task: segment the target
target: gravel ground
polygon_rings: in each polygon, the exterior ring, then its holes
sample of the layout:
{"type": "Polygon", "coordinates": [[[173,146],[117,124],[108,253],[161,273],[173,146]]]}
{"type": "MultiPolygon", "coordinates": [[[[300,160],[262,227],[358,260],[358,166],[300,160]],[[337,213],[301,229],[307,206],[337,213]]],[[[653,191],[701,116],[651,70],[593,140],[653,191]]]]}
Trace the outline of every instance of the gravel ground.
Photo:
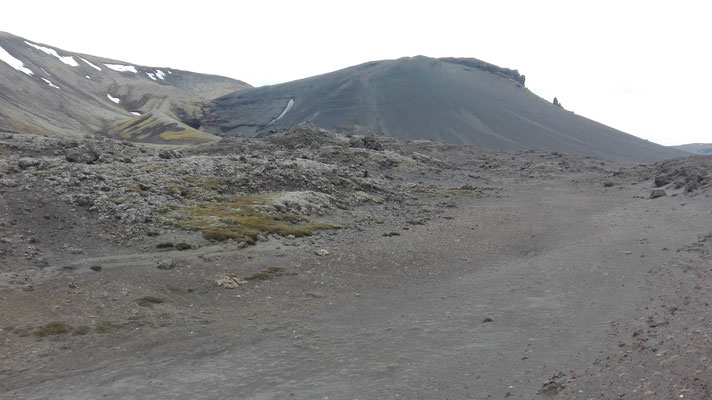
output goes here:
{"type": "MultiPolygon", "coordinates": [[[[87,143],[6,135],[0,140],[1,201],[0,282],[0,397],[11,399],[144,398],[348,399],[617,398],[632,399],[707,398],[712,397],[709,341],[712,203],[709,199],[710,159],[702,157],[648,166],[624,166],[594,159],[539,152],[498,153],[426,142],[399,142],[384,138],[349,137],[309,128],[253,139],[232,139],[213,145],[172,150],[111,142],[87,143]],[[200,229],[182,229],[175,210],[209,209],[212,204],[265,195],[283,200],[262,204],[254,212],[296,221],[295,216],[339,227],[300,237],[267,232],[255,236],[254,246],[237,240],[210,241],[200,229]],[[89,162],[68,162],[67,151],[92,147],[100,157],[89,162]],[[665,195],[651,199],[653,189],[664,189],[665,195]]],[[[223,223],[232,216],[209,216],[223,223]]]]}

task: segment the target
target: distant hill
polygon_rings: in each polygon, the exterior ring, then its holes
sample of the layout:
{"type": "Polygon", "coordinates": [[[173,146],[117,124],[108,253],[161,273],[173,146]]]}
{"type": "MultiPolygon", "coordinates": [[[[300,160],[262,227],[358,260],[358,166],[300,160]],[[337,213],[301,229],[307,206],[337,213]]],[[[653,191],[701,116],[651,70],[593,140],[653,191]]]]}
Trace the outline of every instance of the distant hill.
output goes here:
{"type": "Polygon", "coordinates": [[[704,155],[712,155],[712,143],[694,143],[690,144],[686,144],[677,146],[669,146],[671,147],[680,150],[692,153],[704,155]]]}
{"type": "Polygon", "coordinates": [[[325,128],[347,128],[358,132],[380,134],[405,140],[428,139],[456,144],[467,144],[489,149],[510,151],[532,149],[600,157],[607,159],[630,162],[649,162],[684,156],[683,152],[646,141],[577,115],[535,95],[524,87],[525,79],[518,71],[498,67],[476,59],[436,59],[419,56],[411,58],[370,62],[330,73],[282,84],[239,91],[216,99],[201,129],[219,135],[239,135],[252,136],[272,129],[293,127],[308,121],[325,128]]]}
{"type": "Polygon", "coordinates": [[[252,87],[246,83],[233,79],[172,69],[141,66],[121,61],[70,52],[5,33],[0,32],[0,130],[21,132],[52,136],[83,136],[87,134],[104,134],[124,139],[157,143],[187,143],[214,140],[214,136],[196,130],[197,121],[203,118],[202,111],[203,104],[218,96],[252,87]]]}

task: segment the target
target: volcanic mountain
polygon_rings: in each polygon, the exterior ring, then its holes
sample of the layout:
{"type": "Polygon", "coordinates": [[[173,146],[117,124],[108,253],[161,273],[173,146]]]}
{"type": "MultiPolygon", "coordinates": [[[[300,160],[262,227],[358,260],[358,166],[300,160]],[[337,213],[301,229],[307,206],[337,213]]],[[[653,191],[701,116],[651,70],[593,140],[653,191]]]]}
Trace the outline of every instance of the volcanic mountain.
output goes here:
{"type": "Polygon", "coordinates": [[[427,139],[455,144],[466,144],[489,149],[509,151],[532,149],[600,157],[606,159],[630,162],[650,162],[690,154],[649,142],[577,115],[535,95],[524,86],[525,78],[516,71],[500,67],[475,59],[434,58],[418,57],[372,62],[321,75],[287,83],[244,90],[223,96],[212,103],[210,114],[201,129],[215,134],[252,136],[265,131],[296,126],[308,121],[320,127],[332,129],[342,128],[362,133],[382,134],[404,140],[427,139]]]}
{"type": "Polygon", "coordinates": [[[689,144],[685,144],[676,146],[669,146],[679,150],[686,151],[692,153],[704,155],[712,155],[712,143],[693,143],[689,144]]]}
{"type": "Polygon", "coordinates": [[[145,67],[115,60],[70,52],[5,33],[0,32],[0,130],[52,136],[65,136],[81,137],[85,135],[103,134],[122,139],[156,143],[192,143],[217,139],[194,128],[202,117],[202,105],[215,97],[252,87],[244,82],[219,76],[200,74],[168,68],[145,67]]]}

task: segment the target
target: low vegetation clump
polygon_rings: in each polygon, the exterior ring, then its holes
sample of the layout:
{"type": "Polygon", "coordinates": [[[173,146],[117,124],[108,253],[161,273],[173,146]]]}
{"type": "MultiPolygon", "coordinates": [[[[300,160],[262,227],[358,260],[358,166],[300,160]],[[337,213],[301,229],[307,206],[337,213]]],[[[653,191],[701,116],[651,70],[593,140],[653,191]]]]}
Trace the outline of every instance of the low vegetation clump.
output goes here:
{"type": "Polygon", "coordinates": [[[43,337],[55,335],[66,334],[70,333],[73,329],[65,323],[57,321],[55,321],[46,324],[38,328],[31,333],[38,337],[43,337]]]}
{"type": "Polygon", "coordinates": [[[270,267],[262,271],[256,273],[244,279],[248,281],[253,280],[269,280],[286,274],[283,268],[277,267],[270,267]]]}
{"type": "Polygon", "coordinates": [[[194,129],[182,129],[184,130],[179,130],[164,132],[159,135],[162,140],[169,141],[181,141],[201,143],[206,142],[214,141],[216,140],[215,136],[202,132],[198,131],[194,129]]]}
{"type": "Polygon", "coordinates": [[[0,167],[0,176],[12,174],[12,173],[16,172],[16,168],[13,166],[2,166],[4,167],[0,167]]]}
{"type": "Polygon", "coordinates": [[[87,326],[80,326],[73,329],[72,332],[73,335],[85,335],[89,333],[90,332],[90,328],[87,326]]]}
{"type": "Polygon", "coordinates": [[[479,199],[482,195],[482,193],[479,189],[459,188],[455,188],[451,189],[447,189],[440,192],[444,197],[455,196],[473,196],[479,199]]]}
{"type": "Polygon", "coordinates": [[[95,329],[97,333],[106,333],[116,329],[120,327],[117,325],[108,321],[101,320],[103,321],[98,321],[96,324],[95,329]]]}
{"type": "MultiPolygon", "coordinates": [[[[84,325],[73,327],[63,322],[58,321],[54,321],[33,329],[31,328],[19,328],[14,330],[16,334],[22,337],[33,335],[39,338],[44,338],[44,337],[70,334],[74,336],[81,336],[89,334],[92,329],[88,326],[84,325]]],[[[100,321],[96,323],[95,329],[96,333],[105,333],[118,328],[120,326],[107,321],[100,321]]],[[[147,303],[152,304],[150,299],[147,303]]]]}
{"type": "Polygon", "coordinates": [[[182,229],[200,231],[207,240],[224,241],[230,239],[251,244],[255,244],[259,235],[275,234],[285,236],[292,235],[299,237],[312,235],[315,231],[336,228],[332,225],[316,221],[310,221],[303,217],[284,212],[269,211],[265,205],[270,195],[247,195],[228,198],[215,202],[205,202],[195,206],[178,207],[171,213],[180,220],[172,222],[182,229]]]}
{"type": "Polygon", "coordinates": [[[142,196],[146,196],[146,194],[141,187],[135,184],[131,183],[128,183],[124,185],[125,189],[128,191],[134,192],[142,196]]]}
{"type": "Polygon", "coordinates": [[[183,242],[182,242],[175,244],[175,248],[180,251],[183,251],[191,249],[191,245],[187,243],[183,242]]]}
{"type": "Polygon", "coordinates": [[[137,304],[142,307],[149,307],[155,304],[160,304],[164,302],[164,300],[160,298],[153,296],[145,296],[136,300],[137,304]]]}

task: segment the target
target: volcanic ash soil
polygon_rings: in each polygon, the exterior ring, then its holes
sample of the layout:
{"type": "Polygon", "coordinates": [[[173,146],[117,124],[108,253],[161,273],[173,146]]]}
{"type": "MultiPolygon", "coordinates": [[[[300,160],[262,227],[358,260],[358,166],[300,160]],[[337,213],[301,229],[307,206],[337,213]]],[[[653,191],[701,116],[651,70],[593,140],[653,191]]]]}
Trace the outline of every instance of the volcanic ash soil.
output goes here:
{"type": "Polygon", "coordinates": [[[592,158],[531,151],[504,153],[423,141],[401,142],[390,138],[353,135],[306,126],[253,138],[232,138],[198,146],[166,147],[98,139],[70,140],[0,132],[0,347],[0,391],[3,398],[454,398],[547,398],[704,399],[712,397],[712,347],[709,343],[712,203],[710,199],[712,157],[694,157],[647,165],[623,165],[592,158]]]}

